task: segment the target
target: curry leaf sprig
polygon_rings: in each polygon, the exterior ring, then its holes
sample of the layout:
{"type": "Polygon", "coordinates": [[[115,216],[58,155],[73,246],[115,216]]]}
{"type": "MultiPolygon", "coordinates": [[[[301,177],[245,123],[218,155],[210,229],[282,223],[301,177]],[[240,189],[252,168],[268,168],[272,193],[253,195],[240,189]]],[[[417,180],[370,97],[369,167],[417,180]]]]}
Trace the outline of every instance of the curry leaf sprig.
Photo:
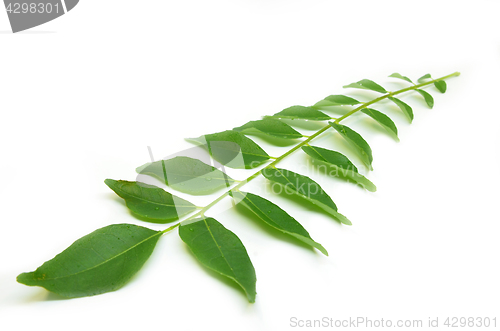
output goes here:
{"type": "Polygon", "coordinates": [[[352,225],[351,221],[338,211],[337,206],[324,188],[311,178],[287,169],[278,168],[277,164],[294,152],[301,151],[308,155],[316,166],[325,166],[334,171],[329,173],[357,184],[371,192],[377,191],[375,185],[358,171],[353,162],[340,152],[311,145],[313,140],[330,130],[336,131],[349,145],[368,169],[372,170],[373,155],[370,146],[358,132],[340,122],[359,112],[369,117],[382,126],[390,136],[399,142],[397,126],[385,113],[370,107],[387,98],[400,109],[411,123],[414,117],[413,108],[395,96],[407,92],[417,92],[430,109],[434,106],[434,98],[421,88],[433,85],[443,94],[447,88],[446,79],[460,75],[455,73],[436,79],[427,74],[418,79],[417,84],[407,77],[395,72],[391,77],[403,80],[412,85],[393,92],[370,80],[364,79],[343,87],[369,90],[382,95],[364,103],[346,95],[331,95],[311,106],[292,106],[274,114],[219,133],[208,134],[187,140],[201,146],[207,150],[209,157],[202,160],[186,156],[178,156],[146,164],[136,169],[139,174],[156,178],[170,188],[193,196],[210,194],[224,190],[216,199],[202,208],[159,187],[136,181],[106,179],[105,184],[124,200],[132,215],[143,221],[162,224],[182,220],[162,231],[157,231],[131,224],[114,224],[97,230],[79,239],[61,253],[32,272],[20,274],[17,279],[21,284],[43,287],[50,291],[66,297],[82,297],[114,291],[126,284],[148,259],[162,235],[177,228],[181,239],[203,265],[231,279],[241,287],[250,302],[254,302],[256,295],[256,273],[245,247],[236,235],[212,217],[204,215],[214,206],[228,196],[237,204],[249,209],[256,219],[328,255],[327,250],[312,238],[306,229],[292,216],[280,207],[267,199],[253,193],[240,191],[244,185],[261,175],[275,185],[282,186],[287,194],[298,196],[324,211],[341,224],[352,225]],[[253,135],[266,137],[269,143],[279,145],[284,141],[297,141],[294,146],[278,157],[270,157],[262,147],[248,137],[253,135]],[[306,137],[282,119],[325,121],[323,128],[306,137]],[[262,168],[240,181],[233,179],[224,172],[224,167],[243,169],[262,168]],[[354,107],[337,118],[330,117],[325,111],[337,106],[354,107]]]}

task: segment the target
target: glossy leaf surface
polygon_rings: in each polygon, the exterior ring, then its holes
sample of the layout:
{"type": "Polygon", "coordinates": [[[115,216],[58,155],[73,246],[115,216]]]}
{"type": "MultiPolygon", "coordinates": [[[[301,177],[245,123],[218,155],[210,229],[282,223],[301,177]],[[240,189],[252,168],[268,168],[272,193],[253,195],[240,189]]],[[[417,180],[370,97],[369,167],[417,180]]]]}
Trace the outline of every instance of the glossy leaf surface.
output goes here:
{"type": "Polygon", "coordinates": [[[179,234],[181,238],[188,246],[199,261],[207,267],[233,280],[243,288],[250,302],[255,302],[256,290],[256,278],[255,271],[247,252],[240,239],[233,233],[213,218],[200,218],[181,224],[179,228],[179,234]]]}
{"type": "Polygon", "coordinates": [[[299,106],[292,106],[281,111],[271,116],[275,118],[290,119],[298,119],[313,120],[320,121],[327,120],[331,119],[331,117],[320,111],[311,107],[299,106]]]}
{"type": "Polygon", "coordinates": [[[133,213],[154,223],[164,223],[175,220],[197,209],[193,204],[158,187],[142,183],[120,180],[105,179],[105,184],[119,196],[125,200],[127,206],[133,213]]]}
{"type": "Polygon", "coordinates": [[[374,109],[368,108],[366,108],[362,110],[361,111],[372,118],[376,121],[387,130],[387,131],[395,140],[399,141],[399,139],[397,135],[397,128],[393,121],[386,115],[374,109]]]}
{"type": "Polygon", "coordinates": [[[432,109],[434,104],[434,100],[432,96],[427,92],[423,90],[419,89],[414,90],[416,91],[423,96],[426,103],[428,107],[432,109]]]}
{"type": "Polygon", "coordinates": [[[371,149],[367,142],[356,132],[348,127],[343,125],[332,122],[329,122],[330,125],[341,134],[346,141],[354,148],[363,161],[367,166],[371,170],[373,170],[372,165],[373,158],[371,149]]]}
{"type": "Polygon", "coordinates": [[[341,95],[331,95],[313,105],[312,107],[317,108],[329,106],[334,106],[353,105],[359,104],[361,103],[357,100],[353,98],[347,96],[341,95]]]}
{"type": "Polygon", "coordinates": [[[214,167],[206,164],[199,160],[183,156],[179,156],[166,160],[160,160],[152,163],[148,163],[136,169],[137,173],[151,176],[156,178],[170,187],[178,191],[194,195],[201,195],[213,193],[222,188],[230,186],[235,181],[226,174],[214,167]]]}
{"type": "Polygon", "coordinates": [[[232,197],[240,204],[249,209],[263,221],[272,227],[280,231],[290,235],[307,244],[320,250],[323,254],[328,255],[328,253],[323,246],[312,239],[306,229],[298,222],[281,208],[273,203],[257,195],[250,193],[237,191],[231,193],[232,197]]]}
{"type": "Polygon", "coordinates": [[[243,134],[266,135],[278,138],[287,139],[296,139],[304,136],[299,132],[294,129],[289,125],[279,120],[271,118],[266,118],[261,120],[251,121],[242,126],[232,129],[236,131],[243,133],[243,134]]]}
{"type": "Polygon", "coordinates": [[[409,119],[410,123],[413,121],[414,116],[412,108],[407,104],[399,99],[394,97],[389,97],[388,99],[394,102],[402,111],[406,116],[409,119]]]}
{"type": "Polygon", "coordinates": [[[35,271],[21,274],[17,277],[17,281],[26,285],[43,287],[50,291],[66,297],[78,297],[89,296],[113,291],[125,285],[141,268],[151,254],[162,232],[130,224],[115,224],[97,230],[79,239],[57,256],[46,262],[35,271]]]}
{"type": "Polygon", "coordinates": [[[413,82],[409,78],[398,73],[394,73],[389,76],[390,77],[401,79],[413,84],[413,82]]]}
{"type": "Polygon", "coordinates": [[[208,150],[211,156],[216,160],[222,164],[232,168],[243,169],[249,169],[257,167],[269,159],[269,155],[258,145],[252,140],[246,137],[242,133],[232,130],[228,130],[223,132],[205,135],[198,138],[189,138],[185,140],[204,146],[208,150]]]}
{"type": "Polygon", "coordinates": [[[338,152],[315,146],[303,146],[301,149],[315,160],[326,163],[335,169],[337,171],[328,171],[328,175],[335,177],[344,177],[353,181],[369,191],[374,192],[376,191],[376,186],[370,181],[358,172],[358,170],[346,156],[338,152]]]}
{"type": "Polygon", "coordinates": [[[363,79],[363,80],[343,86],[345,88],[352,88],[365,89],[375,91],[381,93],[387,93],[387,91],[383,87],[376,83],[372,81],[367,79],[363,79]]]}
{"type": "Polygon", "coordinates": [[[349,225],[353,224],[344,216],[337,212],[337,207],[328,194],[323,190],[319,184],[310,178],[285,169],[275,168],[266,168],[262,170],[262,175],[272,182],[277,183],[283,186],[285,193],[291,194],[295,194],[313,203],[327,212],[340,222],[349,225]]]}

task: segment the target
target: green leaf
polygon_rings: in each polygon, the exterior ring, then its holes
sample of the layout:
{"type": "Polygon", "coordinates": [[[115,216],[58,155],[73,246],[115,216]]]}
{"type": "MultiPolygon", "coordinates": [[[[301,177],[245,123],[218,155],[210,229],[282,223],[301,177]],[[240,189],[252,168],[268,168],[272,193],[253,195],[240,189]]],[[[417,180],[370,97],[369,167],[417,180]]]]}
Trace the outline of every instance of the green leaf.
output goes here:
{"type": "Polygon", "coordinates": [[[285,139],[296,139],[304,136],[299,132],[294,129],[289,125],[279,120],[271,118],[266,118],[264,119],[255,121],[251,121],[247,123],[242,126],[232,129],[234,130],[243,133],[243,134],[266,135],[273,137],[285,139]]]}
{"type": "Polygon", "coordinates": [[[361,111],[371,117],[387,130],[390,135],[396,140],[399,141],[399,139],[397,135],[397,128],[393,121],[386,115],[374,109],[368,108],[366,108],[362,110],[361,111]]]}
{"type": "Polygon", "coordinates": [[[346,126],[332,122],[329,122],[330,125],[341,134],[348,143],[353,147],[370,170],[373,170],[372,163],[373,159],[372,154],[372,150],[368,144],[358,133],[346,126]]]}
{"type": "Polygon", "coordinates": [[[228,130],[223,132],[205,135],[198,138],[188,138],[187,141],[195,143],[207,148],[211,156],[220,163],[232,168],[243,169],[252,169],[262,164],[270,158],[268,154],[258,145],[256,143],[239,132],[231,130],[228,130]]]}
{"type": "Polygon", "coordinates": [[[390,77],[392,77],[401,79],[413,84],[413,82],[409,78],[398,73],[394,73],[389,76],[390,77]]]}
{"type": "Polygon", "coordinates": [[[126,284],[141,268],[151,254],[162,232],[130,224],[115,224],[97,230],[79,239],[66,249],[51,260],[46,262],[33,272],[23,273],[17,277],[17,282],[30,286],[40,286],[50,291],[66,297],[79,297],[95,295],[116,290],[126,284]]]}
{"type": "Polygon", "coordinates": [[[445,81],[436,81],[434,84],[437,89],[442,93],[445,93],[447,88],[447,85],[445,81]]]}
{"type": "Polygon", "coordinates": [[[423,90],[419,89],[414,89],[423,96],[428,107],[432,109],[434,104],[434,100],[432,96],[427,92],[423,90]]]}
{"type": "Polygon", "coordinates": [[[413,121],[414,116],[412,108],[407,104],[399,99],[394,97],[389,97],[388,99],[392,101],[401,109],[408,119],[409,119],[410,123],[413,121]]]}
{"type": "Polygon", "coordinates": [[[322,245],[314,241],[304,227],[286,212],[278,206],[267,200],[261,197],[251,193],[237,191],[231,193],[232,197],[240,204],[249,209],[263,221],[272,227],[280,231],[290,235],[307,244],[318,249],[324,254],[328,256],[328,253],[322,245]]]}
{"type": "Polygon", "coordinates": [[[125,200],[128,208],[135,214],[151,222],[158,223],[166,223],[170,221],[176,220],[185,215],[195,210],[196,206],[189,202],[181,198],[171,194],[160,188],[155,186],[137,182],[118,180],[106,179],[104,183],[119,196],[125,200]]]}
{"type": "Polygon", "coordinates": [[[353,224],[344,216],[337,212],[337,207],[328,194],[323,190],[319,184],[310,178],[293,172],[288,170],[277,168],[266,168],[262,170],[262,175],[269,180],[284,186],[286,193],[295,194],[313,203],[327,212],[340,222],[349,225],[353,224]]]}
{"type": "Polygon", "coordinates": [[[337,171],[333,172],[329,171],[328,174],[335,177],[344,177],[353,181],[369,191],[374,192],[376,191],[376,186],[370,181],[358,172],[358,170],[346,156],[338,152],[314,146],[303,146],[301,149],[315,160],[326,163],[335,169],[337,171]]]}
{"type": "Polygon", "coordinates": [[[181,238],[188,246],[196,257],[203,265],[235,281],[245,292],[250,302],[255,302],[256,290],[256,277],[254,268],[243,244],[237,236],[213,218],[202,218],[193,220],[188,223],[181,223],[179,230],[179,234],[181,238]]]}
{"type": "Polygon", "coordinates": [[[347,96],[341,95],[331,95],[313,105],[312,107],[317,108],[329,106],[334,106],[353,105],[359,104],[361,103],[357,100],[347,96]]]}
{"type": "Polygon", "coordinates": [[[214,167],[206,164],[199,160],[183,156],[178,156],[171,159],[165,160],[161,160],[143,165],[136,169],[137,173],[152,176],[174,189],[178,191],[194,195],[204,195],[213,193],[223,188],[228,187],[235,181],[226,174],[214,167]]]}
{"type": "Polygon", "coordinates": [[[387,91],[383,87],[376,83],[372,81],[367,79],[363,79],[363,80],[343,86],[345,88],[354,88],[372,90],[381,93],[387,93],[387,91]]]}
{"type": "Polygon", "coordinates": [[[427,79],[431,79],[431,75],[430,74],[426,74],[424,75],[418,79],[419,84],[420,83],[424,83],[427,79]]]}
{"type": "Polygon", "coordinates": [[[287,119],[302,119],[309,120],[322,121],[331,119],[331,117],[322,112],[311,107],[297,106],[292,106],[281,111],[269,117],[287,119]]]}

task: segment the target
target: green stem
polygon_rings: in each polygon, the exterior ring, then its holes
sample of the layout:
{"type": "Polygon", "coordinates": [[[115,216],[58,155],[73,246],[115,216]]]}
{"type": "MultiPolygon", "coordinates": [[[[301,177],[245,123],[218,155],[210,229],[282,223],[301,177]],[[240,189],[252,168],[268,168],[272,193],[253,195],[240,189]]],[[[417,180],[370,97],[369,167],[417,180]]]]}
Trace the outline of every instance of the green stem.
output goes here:
{"type": "Polygon", "coordinates": [[[161,234],[164,234],[174,229],[180,225],[180,223],[178,223],[174,225],[162,231],[161,230],[161,234]]]}
{"type": "MultiPolygon", "coordinates": [[[[338,123],[364,108],[392,96],[433,84],[434,82],[460,75],[459,71],[455,73],[420,84],[411,86],[394,92],[390,92],[368,102],[366,102],[337,119],[335,119],[335,123],[338,123]]],[[[179,223],[163,231],[162,233],[168,232],[183,222],[191,220],[197,217],[203,217],[205,212],[229,195],[230,192],[234,190],[238,190],[246,184],[260,175],[263,170],[261,169],[242,181],[232,188],[225,192],[209,204],[193,215],[179,223]]],[[[309,144],[312,140],[319,136],[332,127],[327,125],[293,147],[282,155],[276,158],[271,159],[275,159],[265,167],[263,169],[271,168],[275,167],[276,164],[302,147],[309,144]]]]}

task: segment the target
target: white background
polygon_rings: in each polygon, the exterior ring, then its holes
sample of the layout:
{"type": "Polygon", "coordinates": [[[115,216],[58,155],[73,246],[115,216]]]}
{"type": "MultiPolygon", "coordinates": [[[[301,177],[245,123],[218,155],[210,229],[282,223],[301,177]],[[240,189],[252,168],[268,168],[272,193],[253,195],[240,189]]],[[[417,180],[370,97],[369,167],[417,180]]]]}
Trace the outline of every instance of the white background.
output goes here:
{"type": "MultiPolygon", "coordinates": [[[[0,121],[2,227],[0,231],[0,330],[153,330],[291,330],[290,317],[306,320],[323,318],[418,319],[457,317],[496,317],[500,326],[500,292],[498,191],[500,151],[498,92],[500,69],[500,4],[496,1],[294,1],[290,0],[174,1],[82,1],[70,13],[54,21],[19,34],[11,34],[6,12],[0,10],[0,121]],[[366,77],[394,90],[405,84],[386,77],[396,71],[415,79],[429,72],[436,78],[459,70],[462,76],[449,80],[446,95],[431,87],[427,90],[435,96],[435,109],[428,110],[419,96],[405,95],[402,99],[413,106],[416,115],[412,126],[390,103],[377,106],[391,116],[399,127],[401,142],[396,143],[368,119],[358,115],[345,121],[368,140],[374,153],[374,171],[366,175],[378,186],[376,194],[301,167],[308,159],[298,152],[281,166],[301,171],[320,182],[337,204],[340,212],[352,219],[353,227],[342,226],[308,205],[274,195],[266,197],[283,207],[306,227],[314,239],[323,244],[330,253],[328,258],[256,223],[237,210],[210,213],[239,236],[246,246],[257,272],[257,302],[249,305],[241,291],[200,266],[174,231],[163,237],[141,272],[121,290],[99,296],[64,300],[40,288],[22,286],[14,280],[19,273],[33,270],[84,235],[111,223],[132,223],[162,230],[166,226],[143,223],[131,216],[124,205],[103,183],[105,178],[135,180],[135,167],[149,161],[148,145],[157,159],[191,146],[182,139],[225,130],[293,105],[310,105],[328,95],[344,93],[342,86],[366,77]]],[[[346,152],[364,174],[368,173],[332,132],[319,138],[314,144],[346,152]]],[[[377,93],[344,91],[366,101],[377,93]]],[[[259,178],[246,189],[257,192],[265,182],[259,178]]],[[[275,157],[287,149],[262,145],[275,157]]],[[[246,174],[234,171],[229,173],[242,180],[246,174]]]]}

